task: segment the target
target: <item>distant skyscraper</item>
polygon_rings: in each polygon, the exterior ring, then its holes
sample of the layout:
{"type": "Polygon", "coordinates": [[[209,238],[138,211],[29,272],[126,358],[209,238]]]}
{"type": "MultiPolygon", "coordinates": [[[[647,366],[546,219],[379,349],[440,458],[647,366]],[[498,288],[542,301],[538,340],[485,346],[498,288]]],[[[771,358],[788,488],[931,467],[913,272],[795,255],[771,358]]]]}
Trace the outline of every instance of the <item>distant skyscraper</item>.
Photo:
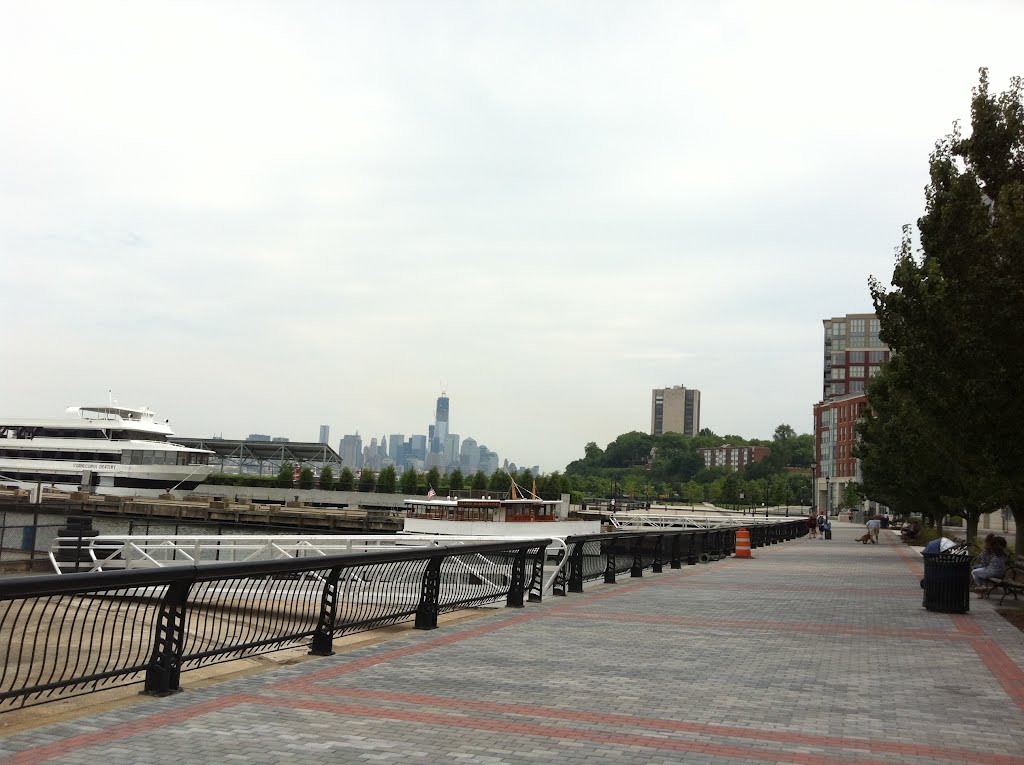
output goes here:
{"type": "Polygon", "coordinates": [[[319,429],[319,443],[325,445],[329,444],[330,425],[321,425],[319,429]]]}
{"type": "Polygon", "coordinates": [[[427,437],[424,435],[411,435],[409,441],[409,454],[410,458],[418,460],[421,462],[425,461],[426,455],[427,437]]]}
{"type": "Polygon", "coordinates": [[[460,467],[460,455],[459,448],[460,440],[459,435],[449,433],[444,448],[444,458],[445,470],[449,473],[457,467],[460,467]]]}
{"type": "Polygon", "coordinates": [[[436,402],[435,422],[431,445],[431,451],[435,453],[439,453],[444,451],[446,445],[449,428],[449,399],[443,392],[436,402]]]}
{"type": "Polygon", "coordinates": [[[697,435],[700,430],[700,390],[689,389],[679,384],[670,388],[652,390],[651,419],[651,435],[658,436],[671,431],[690,437],[697,435]]]}
{"type": "Polygon", "coordinates": [[[341,439],[339,446],[339,453],[341,457],[343,467],[347,467],[354,471],[361,469],[363,465],[362,454],[362,439],[358,434],[346,435],[341,439]]]}
{"type": "Polygon", "coordinates": [[[388,450],[391,461],[397,468],[405,467],[405,443],[404,434],[391,434],[388,438],[388,450]]]}
{"type": "Polygon", "coordinates": [[[264,434],[252,433],[254,434],[249,434],[246,440],[254,442],[271,442],[271,436],[264,434]]]}
{"type": "Polygon", "coordinates": [[[468,474],[475,473],[479,464],[479,448],[476,440],[471,437],[468,437],[462,441],[460,452],[460,467],[464,474],[468,474]]]}

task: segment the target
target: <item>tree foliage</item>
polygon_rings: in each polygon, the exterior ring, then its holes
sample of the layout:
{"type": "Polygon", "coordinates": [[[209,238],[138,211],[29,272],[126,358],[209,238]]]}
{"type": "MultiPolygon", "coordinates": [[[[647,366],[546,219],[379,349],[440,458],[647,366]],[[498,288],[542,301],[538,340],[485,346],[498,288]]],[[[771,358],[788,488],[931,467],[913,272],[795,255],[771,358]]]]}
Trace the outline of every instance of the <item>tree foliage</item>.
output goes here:
{"type": "Polygon", "coordinates": [[[911,231],[907,230],[897,254],[890,290],[872,278],[871,292],[880,322],[880,337],[894,352],[891,360],[867,388],[871,410],[858,427],[861,442],[854,453],[862,460],[865,495],[904,510],[918,510],[940,522],[947,513],[966,517],[969,537],[975,534],[979,513],[1009,504],[1017,521],[1017,550],[1024,541],[1024,451],[1017,448],[1024,426],[1024,247],[1024,102],[1021,79],[1015,77],[1006,93],[990,94],[988,74],[983,68],[971,101],[971,135],[963,137],[958,126],[937,144],[930,158],[924,215],[917,222],[921,249],[913,252],[911,231]]]}
{"type": "Polygon", "coordinates": [[[305,467],[300,470],[299,481],[299,489],[311,489],[314,487],[315,479],[312,469],[305,467]]]}
{"type": "Polygon", "coordinates": [[[408,467],[402,472],[400,480],[400,486],[402,494],[412,495],[418,493],[418,474],[414,467],[408,467]]]}
{"type": "Polygon", "coordinates": [[[343,467],[340,473],[336,487],[337,490],[342,491],[353,491],[355,484],[355,478],[351,469],[347,467],[343,467]]]}
{"type": "Polygon", "coordinates": [[[374,472],[368,468],[363,468],[360,473],[357,485],[357,490],[361,492],[372,492],[375,490],[376,482],[376,477],[374,472]]]}
{"type": "Polygon", "coordinates": [[[330,490],[334,489],[334,482],[333,471],[329,466],[325,466],[321,471],[319,482],[319,488],[322,490],[330,490]]]}
{"type": "Polygon", "coordinates": [[[277,486],[280,488],[293,488],[293,473],[294,469],[292,463],[284,462],[281,466],[277,475],[277,486]]]}
{"type": "Polygon", "coordinates": [[[379,493],[395,493],[397,485],[397,477],[394,465],[388,465],[381,470],[377,477],[377,482],[376,491],[379,493]]]}

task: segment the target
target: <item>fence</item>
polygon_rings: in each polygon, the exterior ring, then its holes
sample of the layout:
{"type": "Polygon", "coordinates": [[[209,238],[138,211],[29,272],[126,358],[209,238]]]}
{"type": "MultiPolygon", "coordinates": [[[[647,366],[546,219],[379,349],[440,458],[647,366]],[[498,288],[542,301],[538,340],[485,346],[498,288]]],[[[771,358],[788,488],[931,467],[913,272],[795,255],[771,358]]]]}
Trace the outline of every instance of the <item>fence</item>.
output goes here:
{"type": "MultiPolygon", "coordinates": [[[[305,644],[315,655],[330,655],[334,638],[412,620],[417,629],[434,629],[441,613],[502,601],[510,608],[543,598],[548,539],[519,540],[233,563],[212,563],[134,570],[0,579],[0,643],[4,661],[0,676],[0,711],[119,685],[142,683],[147,694],[179,690],[181,672],[205,665],[305,644]]],[[[558,562],[551,590],[558,595],[582,591],[585,580],[615,581],[617,573],[640,577],[645,568],[654,572],[724,557],[734,551],[736,527],[705,530],[663,530],[568,537],[557,549],[558,562]]],[[[783,541],[807,533],[802,521],[750,526],[752,548],[783,541]]]]}
{"type": "Polygon", "coordinates": [[[418,629],[434,629],[439,614],[505,599],[507,606],[522,607],[525,596],[539,601],[546,539],[467,545],[235,564],[214,564],[145,570],[10,578],[0,582],[0,645],[5,645],[0,681],[0,706],[22,706],[119,684],[144,682],[146,692],[161,693],[178,689],[180,672],[204,665],[307,643],[313,654],[329,655],[333,638],[414,619],[418,629]]]}

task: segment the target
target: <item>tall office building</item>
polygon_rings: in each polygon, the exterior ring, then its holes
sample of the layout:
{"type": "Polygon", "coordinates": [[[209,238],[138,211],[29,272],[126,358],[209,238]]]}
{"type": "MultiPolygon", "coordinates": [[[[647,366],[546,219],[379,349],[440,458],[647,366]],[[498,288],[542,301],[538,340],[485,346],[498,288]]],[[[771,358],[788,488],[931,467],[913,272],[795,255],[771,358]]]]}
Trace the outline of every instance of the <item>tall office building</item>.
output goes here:
{"type": "Polygon", "coordinates": [[[339,446],[339,453],[341,457],[343,467],[347,467],[354,471],[361,469],[363,465],[362,454],[362,439],[358,434],[346,435],[341,439],[339,446]]]}
{"type": "MultiPolygon", "coordinates": [[[[868,381],[878,373],[881,365],[890,358],[889,347],[879,339],[879,321],[875,313],[860,313],[824,319],[823,400],[814,406],[815,463],[814,468],[814,508],[832,513],[839,506],[846,484],[862,480],[859,460],[853,456],[852,450],[856,442],[856,425],[867,406],[865,387],[868,381]]],[[[866,502],[865,510],[871,512],[877,508],[866,502]]]]}
{"type": "Polygon", "coordinates": [[[325,445],[329,444],[330,425],[321,425],[319,429],[319,443],[325,445]]]}
{"type": "Polygon", "coordinates": [[[405,454],[406,450],[405,445],[404,434],[391,434],[388,438],[388,450],[391,463],[397,468],[401,468],[405,466],[405,454]]]}
{"type": "Polygon", "coordinates": [[[442,453],[446,447],[449,425],[449,398],[443,393],[437,400],[435,414],[435,422],[431,439],[431,446],[430,451],[434,453],[442,453]]]}
{"type": "Polygon", "coordinates": [[[444,458],[445,470],[448,474],[460,465],[460,454],[459,449],[460,443],[460,439],[458,434],[449,433],[444,446],[444,458]]]}
{"type": "Polygon", "coordinates": [[[688,389],[684,386],[678,385],[670,388],[656,389],[652,390],[651,419],[651,435],[658,436],[671,431],[690,437],[697,435],[700,430],[700,390],[688,389]]]}
{"type": "Polygon", "coordinates": [[[459,463],[462,471],[465,475],[475,473],[479,465],[480,451],[477,441],[471,437],[468,437],[461,442],[459,463]]]}

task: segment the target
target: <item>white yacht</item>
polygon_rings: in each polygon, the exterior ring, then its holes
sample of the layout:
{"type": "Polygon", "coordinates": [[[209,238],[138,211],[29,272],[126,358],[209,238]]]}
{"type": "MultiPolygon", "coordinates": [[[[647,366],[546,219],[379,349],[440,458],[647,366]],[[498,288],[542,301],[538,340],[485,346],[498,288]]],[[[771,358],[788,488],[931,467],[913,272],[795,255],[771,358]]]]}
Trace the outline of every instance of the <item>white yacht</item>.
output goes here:
{"type": "Polygon", "coordinates": [[[167,421],[158,421],[154,412],[145,408],[132,408],[110,405],[68,407],[65,418],[44,419],[0,418],[0,484],[30,488],[40,484],[68,490],[120,495],[155,495],[170,491],[190,491],[203,482],[213,469],[208,462],[212,451],[178,445],[169,440],[173,433],[167,421]]]}

